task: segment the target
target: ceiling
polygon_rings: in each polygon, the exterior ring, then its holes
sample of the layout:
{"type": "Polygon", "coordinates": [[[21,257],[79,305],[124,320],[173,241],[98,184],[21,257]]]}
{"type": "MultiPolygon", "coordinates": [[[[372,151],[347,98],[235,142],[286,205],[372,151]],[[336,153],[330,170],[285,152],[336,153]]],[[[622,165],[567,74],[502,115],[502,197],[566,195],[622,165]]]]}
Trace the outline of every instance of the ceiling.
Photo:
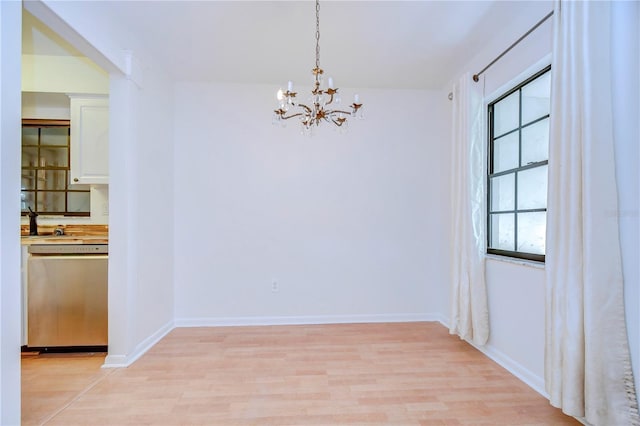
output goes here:
{"type": "MultiPolygon", "coordinates": [[[[480,1],[322,1],[320,8],[320,64],[327,76],[332,76],[337,86],[383,88],[441,88],[496,34],[496,30],[520,16],[531,15],[534,23],[551,9],[549,2],[484,0],[480,1]]],[[[109,14],[172,75],[179,80],[270,84],[285,85],[287,80],[310,86],[315,59],[315,8],[313,0],[298,1],[119,1],[83,2],[82,7],[100,7],[101,13],[109,14]]],[[[33,18],[27,18],[23,34],[24,52],[40,54],[79,54],[72,46],[59,46],[61,40],[51,41],[55,36],[33,18]]]]}

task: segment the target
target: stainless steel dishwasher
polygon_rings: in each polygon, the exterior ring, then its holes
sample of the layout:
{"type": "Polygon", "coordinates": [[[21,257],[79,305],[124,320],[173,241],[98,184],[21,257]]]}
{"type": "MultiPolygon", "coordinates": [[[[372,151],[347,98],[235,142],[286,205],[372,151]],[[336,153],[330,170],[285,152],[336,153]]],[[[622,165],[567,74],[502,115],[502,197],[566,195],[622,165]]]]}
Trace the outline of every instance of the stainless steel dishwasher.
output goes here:
{"type": "Polygon", "coordinates": [[[108,272],[108,244],[34,244],[29,247],[27,302],[27,346],[47,351],[52,350],[106,350],[108,339],[107,308],[108,272]]]}

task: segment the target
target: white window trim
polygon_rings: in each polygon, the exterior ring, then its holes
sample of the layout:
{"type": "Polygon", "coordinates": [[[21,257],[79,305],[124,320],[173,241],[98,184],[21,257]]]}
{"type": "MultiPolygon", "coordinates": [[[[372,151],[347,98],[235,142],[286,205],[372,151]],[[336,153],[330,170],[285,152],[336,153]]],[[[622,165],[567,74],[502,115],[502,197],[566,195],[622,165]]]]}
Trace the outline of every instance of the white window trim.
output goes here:
{"type": "Polygon", "coordinates": [[[524,266],[536,269],[545,270],[545,263],[537,261],[517,258],[508,256],[501,256],[501,255],[485,253],[485,259],[494,261],[524,266]]]}
{"type": "Polygon", "coordinates": [[[515,87],[521,84],[533,75],[550,65],[551,65],[551,53],[549,53],[542,58],[528,67],[515,77],[498,88],[489,95],[485,96],[484,103],[485,111],[488,107],[488,105],[515,87]]]}

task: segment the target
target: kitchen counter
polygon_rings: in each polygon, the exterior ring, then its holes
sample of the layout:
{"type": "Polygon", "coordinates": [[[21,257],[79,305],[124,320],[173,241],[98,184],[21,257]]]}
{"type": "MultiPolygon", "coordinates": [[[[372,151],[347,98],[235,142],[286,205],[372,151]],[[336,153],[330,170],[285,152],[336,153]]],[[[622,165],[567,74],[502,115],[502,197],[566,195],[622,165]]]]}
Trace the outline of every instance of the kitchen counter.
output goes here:
{"type": "Polygon", "coordinates": [[[44,235],[40,236],[21,236],[21,245],[42,244],[108,244],[108,236],[98,236],[94,235],[88,236],[80,236],[64,235],[60,236],[50,235],[44,235]]]}
{"type": "Polygon", "coordinates": [[[108,244],[108,225],[78,224],[67,224],[65,225],[38,225],[38,236],[29,236],[29,225],[21,225],[21,245],[44,244],[108,244]],[[55,235],[55,229],[63,229],[64,235],[55,235]]]}

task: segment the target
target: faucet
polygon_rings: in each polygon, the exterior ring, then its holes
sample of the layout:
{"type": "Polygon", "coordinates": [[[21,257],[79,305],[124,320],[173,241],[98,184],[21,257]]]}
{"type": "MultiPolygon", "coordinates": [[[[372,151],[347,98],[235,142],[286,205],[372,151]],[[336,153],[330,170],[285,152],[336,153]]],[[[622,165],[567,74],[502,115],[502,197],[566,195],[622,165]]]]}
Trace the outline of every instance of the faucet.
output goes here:
{"type": "Polygon", "coordinates": [[[28,215],[30,220],[29,227],[29,235],[32,236],[37,236],[38,232],[36,218],[38,215],[37,213],[33,211],[31,207],[29,206],[28,208],[30,212],[28,215]]]}

